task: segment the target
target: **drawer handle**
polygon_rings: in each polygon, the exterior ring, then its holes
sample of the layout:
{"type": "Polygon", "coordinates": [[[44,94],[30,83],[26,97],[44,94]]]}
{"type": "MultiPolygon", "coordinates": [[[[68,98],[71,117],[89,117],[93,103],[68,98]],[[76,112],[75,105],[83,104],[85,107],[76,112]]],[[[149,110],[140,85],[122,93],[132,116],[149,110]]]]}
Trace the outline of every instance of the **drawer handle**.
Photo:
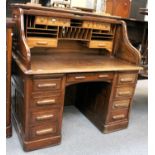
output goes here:
{"type": "Polygon", "coordinates": [[[51,115],[47,115],[37,116],[36,119],[38,121],[45,120],[53,118],[54,115],[52,113],[51,115]]]}
{"type": "Polygon", "coordinates": [[[77,76],[74,78],[78,80],[79,79],[85,79],[87,77],[83,76],[77,76]]]}
{"type": "Polygon", "coordinates": [[[37,42],[37,45],[48,45],[48,42],[37,42]]]}
{"type": "Polygon", "coordinates": [[[54,104],[56,102],[55,99],[50,99],[52,100],[47,100],[37,101],[37,105],[45,105],[54,104]]]}
{"type": "Polygon", "coordinates": [[[125,115],[123,114],[119,115],[116,115],[112,117],[114,120],[121,119],[125,118],[125,115]]]}
{"type": "Polygon", "coordinates": [[[129,104],[127,103],[118,103],[116,104],[113,105],[117,108],[120,107],[128,107],[129,104]]]}
{"type": "Polygon", "coordinates": [[[124,92],[118,92],[118,95],[121,96],[126,96],[131,95],[131,91],[126,91],[124,92]]]}
{"type": "Polygon", "coordinates": [[[132,82],[134,80],[131,78],[123,78],[119,81],[124,82],[132,82]]]}
{"type": "Polygon", "coordinates": [[[110,76],[108,75],[102,75],[102,74],[97,77],[102,78],[106,78],[110,76]]]}
{"type": "Polygon", "coordinates": [[[36,131],[36,135],[40,136],[43,135],[53,133],[53,128],[47,128],[49,129],[45,129],[36,131]]]}
{"type": "Polygon", "coordinates": [[[38,84],[39,89],[40,88],[49,87],[56,87],[57,84],[55,83],[49,83],[45,84],[38,84]]]}
{"type": "Polygon", "coordinates": [[[105,44],[98,44],[98,47],[105,47],[105,44]]]}

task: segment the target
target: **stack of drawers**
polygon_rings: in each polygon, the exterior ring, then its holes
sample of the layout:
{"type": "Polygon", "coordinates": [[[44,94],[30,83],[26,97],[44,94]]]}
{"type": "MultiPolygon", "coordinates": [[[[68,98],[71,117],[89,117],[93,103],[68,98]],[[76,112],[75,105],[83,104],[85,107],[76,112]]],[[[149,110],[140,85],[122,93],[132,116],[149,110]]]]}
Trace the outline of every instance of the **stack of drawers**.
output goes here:
{"type": "Polygon", "coordinates": [[[108,118],[108,124],[115,124],[113,130],[119,130],[117,129],[122,128],[121,124],[124,122],[128,123],[129,112],[130,110],[130,106],[134,92],[135,88],[135,86],[137,79],[137,74],[135,73],[119,73],[116,81],[116,85],[114,89],[114,93],[112,101],[112,105],[110,114],[108,118]]]}
{"type": "Polygon", "coordinates": [[[63,103],[63,99],[64,97],[62,89],[63,85],[63,81],[62,77],[58,78],[60,77],[53,78],[49,77],[51,78],[38,79],[34,79],[32,82],[32,95],[29,110],[30,112],[28,116],[29,118],[29,136],[28,136],[30,141],[41,140],[47,139],[51,138],[52,140],[56,138],[61,137],[61,125],[62,119],[63,103]]]}

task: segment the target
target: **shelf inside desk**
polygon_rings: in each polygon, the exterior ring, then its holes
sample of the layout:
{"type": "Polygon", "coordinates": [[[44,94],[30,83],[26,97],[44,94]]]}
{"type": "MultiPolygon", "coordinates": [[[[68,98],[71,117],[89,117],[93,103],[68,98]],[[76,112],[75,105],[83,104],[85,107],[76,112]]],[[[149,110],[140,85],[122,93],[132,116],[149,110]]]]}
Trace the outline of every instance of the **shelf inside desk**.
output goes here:
{"type": "Polygon", "coordinates": [[[31,70],[27,71],[27,74],[38,74],[57,73],[65,73],[84,72],[90,72],[109,71],[114,71],[133,70],[138,70],[141,68],[139,67],[138,67],[125,61],[121,60],[117,58],[104,56],[103,55],[89,54],[61,53],[62,54],[51,53],[53,54],[48,54],[44,55],[40,54],[33,54],[32,57],[31,66],[31,70]]]}

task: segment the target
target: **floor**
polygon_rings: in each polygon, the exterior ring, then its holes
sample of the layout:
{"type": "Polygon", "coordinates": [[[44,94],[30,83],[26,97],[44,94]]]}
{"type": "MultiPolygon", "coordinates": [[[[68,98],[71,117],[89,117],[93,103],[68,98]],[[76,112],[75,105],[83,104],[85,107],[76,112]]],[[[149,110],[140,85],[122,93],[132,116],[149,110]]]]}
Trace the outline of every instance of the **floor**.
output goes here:
{"type": "Polygon", "coordinates": [[[7,149],[6,151],[7,155],[147,155],[148,153],[148,107],[147,80],[142,80],[138,82],[134,98],[133,103],[130,120],[129,127],[126,129],[108,134],[102,134],[88,119],[73,106],[65,107],[64,114],[62,133],[62,140],[61,144],[56,146],[42,149],[26,153],[23,150],[20,144],[17,136],[15,131],[13,131],[13,136],[6,141],[7,149]]]}

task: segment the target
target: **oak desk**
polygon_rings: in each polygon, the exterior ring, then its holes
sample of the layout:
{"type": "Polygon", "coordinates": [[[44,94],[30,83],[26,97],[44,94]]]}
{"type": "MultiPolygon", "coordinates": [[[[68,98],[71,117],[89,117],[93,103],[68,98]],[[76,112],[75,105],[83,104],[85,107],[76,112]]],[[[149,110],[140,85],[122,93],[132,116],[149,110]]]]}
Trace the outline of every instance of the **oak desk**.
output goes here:
{"type": "Polygon", "coordinates": [[[111,19],[104,16],[83,12],[42,7],[33,7],[24,5],[14,4],[12,8],[13,17],[17,25],[17,29],[14,30],[14,50],[13,54],[15,71],[12,77],[12,82],[14,91],[13,112],[13,118],[16,129],[23,145],[25,151],[28,151],[52,145],[59,144],[61,140],[61,133],[64,105],[71,102],[93,123],[103,132],[107,133],[126,128],[128,125],[132,99],[136,85],[138,72],[140,69],[139,65],[140,59],[139,53],[128,41],[125,23],[119,20],[111,19]]]}

